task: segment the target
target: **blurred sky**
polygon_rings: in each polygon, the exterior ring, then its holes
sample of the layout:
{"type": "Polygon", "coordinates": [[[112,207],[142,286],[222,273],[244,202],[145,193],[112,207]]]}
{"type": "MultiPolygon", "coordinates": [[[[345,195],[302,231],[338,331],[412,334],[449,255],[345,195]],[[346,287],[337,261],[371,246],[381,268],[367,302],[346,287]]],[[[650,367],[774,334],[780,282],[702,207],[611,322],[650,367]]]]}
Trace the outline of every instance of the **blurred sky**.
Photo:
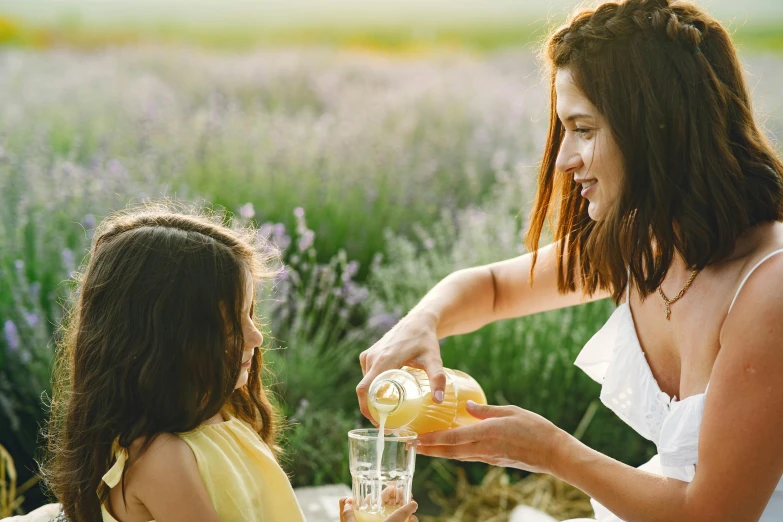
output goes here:
{"type": "MultiPolygon", "coordinates": [[[[565,11],[579,3],[572,0],[231,0],[0,0],[0,13],[14,15],[43,24],[59,23],[69,20],[88,25],[96,24],[104,25],[170,22],[185,25],[207,25],[234,21],[267,25],[333,24],[370,22],[377,23],[439,23],[445,21],[456,23],[480,23],[484,21],[562,19],[565,11]]],[[[783,0],[695,0],[721,20],[754,25],[776,23],[783,23],[783,0]]]]}

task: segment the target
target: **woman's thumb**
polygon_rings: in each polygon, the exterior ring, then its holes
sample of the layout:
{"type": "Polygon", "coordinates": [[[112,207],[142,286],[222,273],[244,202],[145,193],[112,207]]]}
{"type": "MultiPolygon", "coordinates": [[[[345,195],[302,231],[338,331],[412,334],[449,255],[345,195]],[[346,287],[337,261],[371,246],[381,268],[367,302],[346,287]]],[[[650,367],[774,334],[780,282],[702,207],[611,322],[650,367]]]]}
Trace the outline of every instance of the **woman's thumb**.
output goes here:
{"type": "Polygon", "coordinates": [[[482,419],[505,416],[501,406],[494,406],[478,404],[471,400],[466,401],[466,410],[475,418],[482,419]]]}

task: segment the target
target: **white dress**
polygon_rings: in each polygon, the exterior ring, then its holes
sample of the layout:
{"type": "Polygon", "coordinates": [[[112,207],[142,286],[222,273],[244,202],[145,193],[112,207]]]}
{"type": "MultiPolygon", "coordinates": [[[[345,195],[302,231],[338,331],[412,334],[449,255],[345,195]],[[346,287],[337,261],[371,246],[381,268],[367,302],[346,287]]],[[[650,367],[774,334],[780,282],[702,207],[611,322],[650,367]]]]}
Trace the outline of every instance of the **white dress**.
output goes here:
{"type": "MultiPolygon", "coordinates": [[[[651,371],[639,341],[627,297],[626,301],[617,308],[606,323],[590,340],[577,357],[575,364],[596,381],[602,384],[600,400],[639,434],[655,444],[659,453],[648,462],[638,467],[645,471],[689,482],[694,478],[700,427],[708,385],[704,393],[691,396],[679,401],[661,390],[651,371]]],[[[763,513],[760,522],[783,522],[783,476],[763,513]]],[[[598,522],[623,522],[595,500],[591,500],[598,522]]],[[[768,254],[748,272],[739,287],[729,308],[729,313],[738,295],[751,273],[766,260],[778,253],[783,253],[783,249],[768,254]]],[[[593,519],[573,519],[572,521],[593,519]]]]}

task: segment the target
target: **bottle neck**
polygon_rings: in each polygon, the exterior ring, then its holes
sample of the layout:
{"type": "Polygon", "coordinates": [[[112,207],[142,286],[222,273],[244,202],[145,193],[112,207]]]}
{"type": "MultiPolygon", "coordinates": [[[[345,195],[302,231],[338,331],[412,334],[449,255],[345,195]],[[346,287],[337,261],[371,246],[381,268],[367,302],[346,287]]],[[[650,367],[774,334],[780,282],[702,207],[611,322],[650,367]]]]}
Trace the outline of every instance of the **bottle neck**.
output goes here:
{"type": "Polygon", "coordinates": [[[405,400],[406,394],[404,386],[399,382],[392,378],[377,378],[372,384],[369,391],[369,400],[373,405],[379,414],[385,414],[390,415],[397,411],[405,400]]]}

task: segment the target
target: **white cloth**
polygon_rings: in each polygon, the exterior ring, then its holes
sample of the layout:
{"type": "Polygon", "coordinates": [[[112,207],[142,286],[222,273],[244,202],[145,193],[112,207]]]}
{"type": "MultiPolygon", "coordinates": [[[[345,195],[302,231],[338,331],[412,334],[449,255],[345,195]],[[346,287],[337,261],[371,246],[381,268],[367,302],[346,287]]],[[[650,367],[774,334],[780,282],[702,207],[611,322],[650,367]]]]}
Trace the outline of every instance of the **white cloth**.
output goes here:
{"type": "MultiPolygon", "coordinates": [[[[638,469],[688,482],[694,479],[699,436],[705,399],[709,384],[704,393],[691,396],[681,401],[663,392],[654,377],[639,341],[627,297],[605,324],[590,340],[577,357],[575,364],[596,381],[602,384],[600,398],[603,403],[642,436],[656,444],[658,454],[638,469]]],[[[783,522],[783,480],[782,476],[759,522],[783,522]]],[[[598,502],[591,500],[598,522],[623,522],[598,502]]],[[[770,253],[749,270],[739,287],[729,308],[729,313],[738,295],[751,273],[762,263],[774,255],[783,252],[783,249],[770,253]]]]}

